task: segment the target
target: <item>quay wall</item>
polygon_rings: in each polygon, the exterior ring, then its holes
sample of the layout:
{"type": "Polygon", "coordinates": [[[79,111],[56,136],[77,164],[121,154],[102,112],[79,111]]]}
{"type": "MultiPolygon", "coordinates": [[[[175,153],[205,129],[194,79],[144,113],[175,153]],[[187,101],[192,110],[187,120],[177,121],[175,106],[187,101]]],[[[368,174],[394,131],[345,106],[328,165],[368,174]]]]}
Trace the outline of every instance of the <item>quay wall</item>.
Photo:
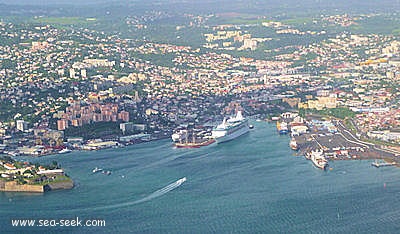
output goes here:
{"type": "Polygon", "coordinates": [[[16,183],[18,182],[14,181],[8,181],[10,182],[5,182],[1,184],[0,185],[0,191],[9,192],[35,192],[42,193],[46,190],[44,190],[44,186],[40,185],[26,185],[28,184],[20,185],[16,183]]]}

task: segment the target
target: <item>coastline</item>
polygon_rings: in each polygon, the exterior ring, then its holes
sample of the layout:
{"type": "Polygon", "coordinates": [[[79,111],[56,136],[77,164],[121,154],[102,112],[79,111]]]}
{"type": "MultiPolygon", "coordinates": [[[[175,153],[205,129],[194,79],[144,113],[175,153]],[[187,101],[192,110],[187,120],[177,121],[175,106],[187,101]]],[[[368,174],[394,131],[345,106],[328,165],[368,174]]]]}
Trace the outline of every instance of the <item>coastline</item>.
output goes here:
{"type": "MultiPolygon", "coordinates": [[[[397,157],[400,153],[395,149],[389,149],[382,144],[378,144],[364,141],[361,140],[347,129],[340,119],[322,120],[318,118],[309,118],[307,121],[300,118],[301,121],[295,121],[292,119],[283,119],[290,127],[287,133],[291,135],[291,139],[289,145],[293,150],[297,151],[296,155],[300,156],[309,154],[314,151],[322,151],[324,158],[331,161],[342,160],[380,160],[386,162],[386,165],[396,166],[399,167],[400,159],[397,157]],[[303,128],[302,132],[294,131],[299,128],[298,125],[303,128]]],[[[277,129],[279,134],[283,134],[279,130],[277,123],[277,129]]]]}
{"type": "Polygon", "coordinates": [[[0,192],[20,192],[39,193],[43,193],[48,191],[57,190],[71,189],[75,186],[72,180],[68,180],[70,181],[55,182],[42,185],[19,184],[15,181],[11,181],[3,182],[5,181],[0,181],[0,192]]]}
{"type": "MultiPolygon", "coordinates": [[[[338,220],[349,226],[348,222],[366,217],[347,216],[360,209],[371,218],[367,223],[373,222],[377,217],[369,212],[372,206],[385,204],[382,199],[387,200],[399,189],[396,175],[400,172],[394,168],[383,168],[377,169],[370,166],[372,161],[332,162],[333,171],[323,172],[313,166],[310,161],[291,156],[293,152],[287,145],[290,139],[286,136],[277,137],[273,124],[258,122],[250,133],[229,143],[192,150],[188,149],[178,150],[171,146],[171,139],[117,149],[75,152],[71,155],[55,155],[48,158],[37,158],[41,163],[58,159],[77,184],[72,190],[38,193],[0,193],[1,201],[4,206],[1,210],[3,215],[2,224],[11,231],[16,229],[10,226],[9,217],[19,217],[34,218],[36,213],[26,214],[26,206],[33,210],[44,210],[46,217],[64,218],[77,214],[83,218],[104,218],[109,223],[105,231],[138,232],[190,232],[225,232],[231,227],[228,231],[234,232],[239,228],[248,232],[265,232],[267,225],[274,225],[275,221],[270,221],[270,217],[286,221],[282,225],[266,230],[271,233],[282,231],[300,233],[307,229],[317,232],[322,229],[320,225],[309,226],[307,220],[320,221],[321,214],[329,218],[329,228],[337,226],[337,210],[340,209],[340,215],[345,218],[338,220]],[[134,203],[184,176],[188,180],[181,186],[161,196],[140,204],[134,203]],[[96,165],[112,170],[113,174],[109,176],[90,173],[96,165]],[[228,212],[234,219],[234,223],[229,219],[221,221],[205,215],[211,213],[222,217],[228,212]],[[200,229],[186,226],[192,222],[198,223],[200,229]],[[298,225],[305,225],[294,229],[290,227],[294,222],[298,225]],[[153,226],[142,226],[143,220],[153,226]],[[215,225],[215,229],[208,228],[210,224],[215,225]],[[163,214],[176,214],[158,216],[154,213],[163,214]],[[323,202],[316,207],[315,201],[323,202]],[[385,192],[383,186],[384,181],[387,187],[385,192]],[[265,217],[266,210],[271,216],[265,217]],[[141,217],[132,219],[136,214],[141,217]],[[245,218],[247,222],[239,222],[245,218]],[[356,201],[357,207],[352,206],[356,201]],[[103,202],[104,197],[108,202],[103,202]]],[[[343,228],[336,228],[336,232],[343,232],[343,228]]]]}
{"type": "MultiPolygon", "coordinates": [[[[53,155],[59,155],[68,154],[72,152],[85,151],[94,151],[113,148],[121,148],[132,145],[140,144],[148,142],[157,141],[166,139],[170,139],[170,136],[153,136],[148,139],[144,140],[137,140],[137,139],[130,141],[99,141],[99,139],[92,139],[83,144],[78,146],[66,147],[58,149],[53,149],[48,151],[44,151],[39,154],[29,154],[18,152],[18,149],[7,151],[0,153],[0,157],[2,155],[13,157],[23,156],[32,157],[43,157],[53,155]],[[63,153],[61,149],[68,149],[68,152],[63,153]]],[[[32,149],[38,146],[31,146],[32,149]]]]}

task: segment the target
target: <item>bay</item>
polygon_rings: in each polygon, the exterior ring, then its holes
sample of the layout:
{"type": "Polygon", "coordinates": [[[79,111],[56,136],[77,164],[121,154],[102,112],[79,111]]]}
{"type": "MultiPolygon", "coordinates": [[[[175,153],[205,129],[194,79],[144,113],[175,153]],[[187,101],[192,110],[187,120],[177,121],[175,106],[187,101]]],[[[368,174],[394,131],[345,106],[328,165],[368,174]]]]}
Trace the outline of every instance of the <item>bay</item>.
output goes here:
{"type": "Polygon", "coordinates": [[[0,233],[54,233],[257,233],[395,233],[400,227],[400,211],[397,207],[400,199],[400,171],[397,167],[377,168],[371,167],[371,161],[330,161],[331,170],[323,171],[313,167],[312,163],[303,157],[295,156],[288,145],[290,139],[286,136],[279,136],[273,124],[262,122],[253,122],[255,127],[250,133],[227,143],[195,149],[179,149],[172,147],[171,141],[165,140],[139,144],[123,148],[89,152],[75,152],[68,154],[42,157],[32,160],[47,163],[57,160],[74,181],[76,186],[72,190],[52,191],[44,194],[0,193],[0,233]],[[105,220],[105,227],[13,227],[10,219],[46,219],[50,220],[77,219],[84,220],[105,220]],[[109,176],[91,171],[96,167],[113,171],[109,176]],[[179,185],[176,181],[185,177],[186,181],[179,185]]]}

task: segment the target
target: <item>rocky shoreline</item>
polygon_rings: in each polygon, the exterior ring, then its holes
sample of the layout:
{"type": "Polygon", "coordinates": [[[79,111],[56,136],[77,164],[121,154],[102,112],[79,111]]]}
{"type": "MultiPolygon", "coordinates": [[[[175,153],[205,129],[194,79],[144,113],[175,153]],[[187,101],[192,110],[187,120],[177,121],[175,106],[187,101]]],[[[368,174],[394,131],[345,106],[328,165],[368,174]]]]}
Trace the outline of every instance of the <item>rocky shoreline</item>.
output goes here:
{"type": "Polygon", "coordinates": [[[71,181],[57,182],[48,184],[44,186],[44,190],[46,191],[59,190],[63,190],[72,189],[74,186],[74,184],[71,179],[71,181]]]}

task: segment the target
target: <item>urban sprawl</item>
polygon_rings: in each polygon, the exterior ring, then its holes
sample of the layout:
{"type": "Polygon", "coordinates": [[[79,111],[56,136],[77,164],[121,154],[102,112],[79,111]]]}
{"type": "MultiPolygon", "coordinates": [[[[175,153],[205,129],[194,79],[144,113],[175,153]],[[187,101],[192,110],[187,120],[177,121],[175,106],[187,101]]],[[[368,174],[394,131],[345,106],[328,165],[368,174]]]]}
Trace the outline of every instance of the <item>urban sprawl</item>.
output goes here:
{"type": "MultiPolygon", "coordinates": [[[[1,151],[13,155],[41,155],[55,153],[63,149],[95,149],[170,137],[176,128],[184,126],[211,126],[241,110],[245,116],[268,120],[287,112],[297,113],[305,119],[333,120],[360,140],[396,151],[400,136],[399,126],[400,120],[398,81],[400,77],[400,39],[394,34],[352,33],[350,28],[377,15],[343,15],[321,16],[301,24],[261,17],[250,24],[215,23],[216,15],[185,15],[188,23],[174,26],[173,31],[177,42],[188,29],[201,31],[201,43],[197,46],[125,37],[120,34],[91,29],[90,24],[99,20],[95,18],[82,19],[88,26],[59,27],[44,20],[30,23],[0,22],[0,127],[1,151]],[[268,36],[262,38],[263,32],[269,32],[268,36]],[[286,43],[295,37],[294,44],[286,43]],[[273,48],[268,48],[272,44],[280,45],[273,48]]],[[[126,17],[124,26],[134,32],[146,30],[151,19],[164,16],[161,12],[151,12],[141,17],[126,17]]]]}

